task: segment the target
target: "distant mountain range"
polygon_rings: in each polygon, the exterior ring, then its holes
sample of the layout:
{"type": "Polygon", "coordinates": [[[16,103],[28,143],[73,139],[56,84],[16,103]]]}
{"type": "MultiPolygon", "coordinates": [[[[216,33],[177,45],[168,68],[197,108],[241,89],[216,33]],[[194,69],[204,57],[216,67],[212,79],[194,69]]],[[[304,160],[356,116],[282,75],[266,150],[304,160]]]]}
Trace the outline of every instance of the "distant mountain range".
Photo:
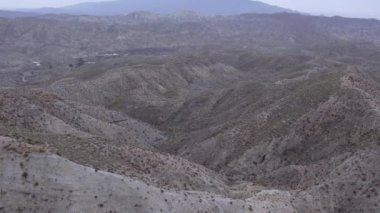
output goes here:
{"type": "Polygon", "coordinates": [[[246,13],[253,13],[270,14],[284,12],[293,12],[290,10],[275,6],[274,6],[257,1],[245,0],[159,0],[161,1],[153,0],[114,0],[116,1],[98,2],[91,2],[78,4],[61,8],[43,8],[26,11],[41,14],[47,14],[51,13],[56,14],[89,15],[97,15],[101,16],[118,15],[126,14],[137,11],[143,11],[166,14],[169,13],[174,13],[180,11],[191,11],[205,15],[226,15],[246,13]]]}
{"type": "Polygon", "coordinates": [[[0,10],[0,17],[7,18],[25,17],[27,17],[39,15],[38,13],[28,12],[9,11],[4,10],[0,10]]]}

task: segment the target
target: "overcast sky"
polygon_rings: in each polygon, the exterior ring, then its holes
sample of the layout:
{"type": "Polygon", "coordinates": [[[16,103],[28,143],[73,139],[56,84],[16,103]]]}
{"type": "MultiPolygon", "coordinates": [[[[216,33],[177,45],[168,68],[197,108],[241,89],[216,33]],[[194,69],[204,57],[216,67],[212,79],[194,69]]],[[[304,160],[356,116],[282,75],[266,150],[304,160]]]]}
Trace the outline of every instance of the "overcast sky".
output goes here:
{"type": "MultiPolygon", "coordinates": [[[[325,15],[338,15],[350,17],[355,17],[376,18],[380,19],[380,0],[260,0],[263,2],[269,3],[275,5],[285,7],[287,8],[318,15],[322,14],[325,15]]],[[[106,0],[0,0],[0,8],[3,9],[28,8],[51,7],[59,7],[89,1],[108,1],[106,0]]]]}
{"type": "Polygon", "coordinates": [[[51,7],[60,7],[64,6],[71,5],[83,2],[90,2],[103,1],[107,1],[105,0],[0,0],[0,8],[3,9],[11,9],[26,8],[30,8],[51,7]]]}
{"type": "Polygon", "coordinates": [[[285,7],[291,9],[297,10],[301,12],[305,12],[318,15],[322,14],[325,15],[336,15],[352,17],[376,18],[380,19],[380,0],[261,0],[264,2],[275,5],[285,7]]]}

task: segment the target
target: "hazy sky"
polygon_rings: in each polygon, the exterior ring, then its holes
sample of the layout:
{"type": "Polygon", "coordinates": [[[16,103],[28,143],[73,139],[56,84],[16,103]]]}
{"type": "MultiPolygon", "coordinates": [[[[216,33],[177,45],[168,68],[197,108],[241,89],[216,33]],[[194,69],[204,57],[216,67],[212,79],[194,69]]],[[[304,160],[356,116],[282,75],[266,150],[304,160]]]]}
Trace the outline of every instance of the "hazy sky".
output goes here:
{"type": "MultiPolygon", "coordinates": [[[[325,15],[338,15],[352,17],[362,17],[369,18],[374,17],[380,19],[380,0],[262,0],[260,1],[300,11],[318,15],[322,14],[325,15]]],[[[30,8],[47,7],[58,7],[89,1],[107,1],[105,0],[0,0],[0,9],[30,8]]]]}
{"type": "Polygon", "coordinates": [[[50,7],[60,7],[79,3],[84,2],[88,2],[105,1],[107,0],[0,0],[0,8],[2,9],[6,9],[27,8],[31,8],[50,7]]]}
{"type": "Polygon", "coordinates": [[[380,0],[262,0],[262,2],[270,3],[271,4],[297,10],[301,12],[305,12],[318,15],[322,14],[327,15],[338,15],[351,17],[355,17],[376,18],[380,19],[380,0]]]}

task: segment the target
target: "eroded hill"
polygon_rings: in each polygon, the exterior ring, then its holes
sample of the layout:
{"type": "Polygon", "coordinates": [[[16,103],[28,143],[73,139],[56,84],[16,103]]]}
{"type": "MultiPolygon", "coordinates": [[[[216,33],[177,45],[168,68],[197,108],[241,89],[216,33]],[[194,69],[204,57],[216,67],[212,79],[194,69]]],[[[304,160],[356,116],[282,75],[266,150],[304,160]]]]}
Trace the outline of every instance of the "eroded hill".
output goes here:
{"type": "Polygon", "coordinates": [[[217,17],[181,17],[144,13],[135,13],[127,16],[103,17],[55,15],[17,19],[1,19],[1,79],[0,100],[1,170],[0,174],[1,192],[0,212],[77,212],[315,212],[379,212],[380,169],[377,165],[379,154],[380,119],[379,50],[380,22],[373,20],[313,17],[293,14],[221,16],[217,17]],[[23,206],[17,206],[16,200],[22,200],[23,206]]]}

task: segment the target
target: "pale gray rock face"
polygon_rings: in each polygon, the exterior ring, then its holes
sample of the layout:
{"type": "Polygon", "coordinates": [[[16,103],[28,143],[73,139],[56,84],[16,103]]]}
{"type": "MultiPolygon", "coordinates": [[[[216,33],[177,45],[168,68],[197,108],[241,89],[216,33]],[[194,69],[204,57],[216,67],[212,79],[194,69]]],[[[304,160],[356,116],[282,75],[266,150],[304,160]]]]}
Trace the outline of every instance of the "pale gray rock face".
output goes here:
{"type": "Polygon", "coordinates": [[[201,211],[216,212],[291,212],[296,210],[290,206],[291,195],[285,192],[277,191],[263,191],[251,198],[244,200],[226,198],[222,196],[209,193],[204,193],[192,191],[172,191],[164,190],[150,186],[140,181],[127,177],[101,171],[96,171],[92,168],[81,166],[55,155],[30,153],[26,156],[15,153],[8,153],[1,149],[0,160],[0,172],[1,200],[0,205],[1,211],[8,212],[113,212],[197,212],[201,211]]]}

